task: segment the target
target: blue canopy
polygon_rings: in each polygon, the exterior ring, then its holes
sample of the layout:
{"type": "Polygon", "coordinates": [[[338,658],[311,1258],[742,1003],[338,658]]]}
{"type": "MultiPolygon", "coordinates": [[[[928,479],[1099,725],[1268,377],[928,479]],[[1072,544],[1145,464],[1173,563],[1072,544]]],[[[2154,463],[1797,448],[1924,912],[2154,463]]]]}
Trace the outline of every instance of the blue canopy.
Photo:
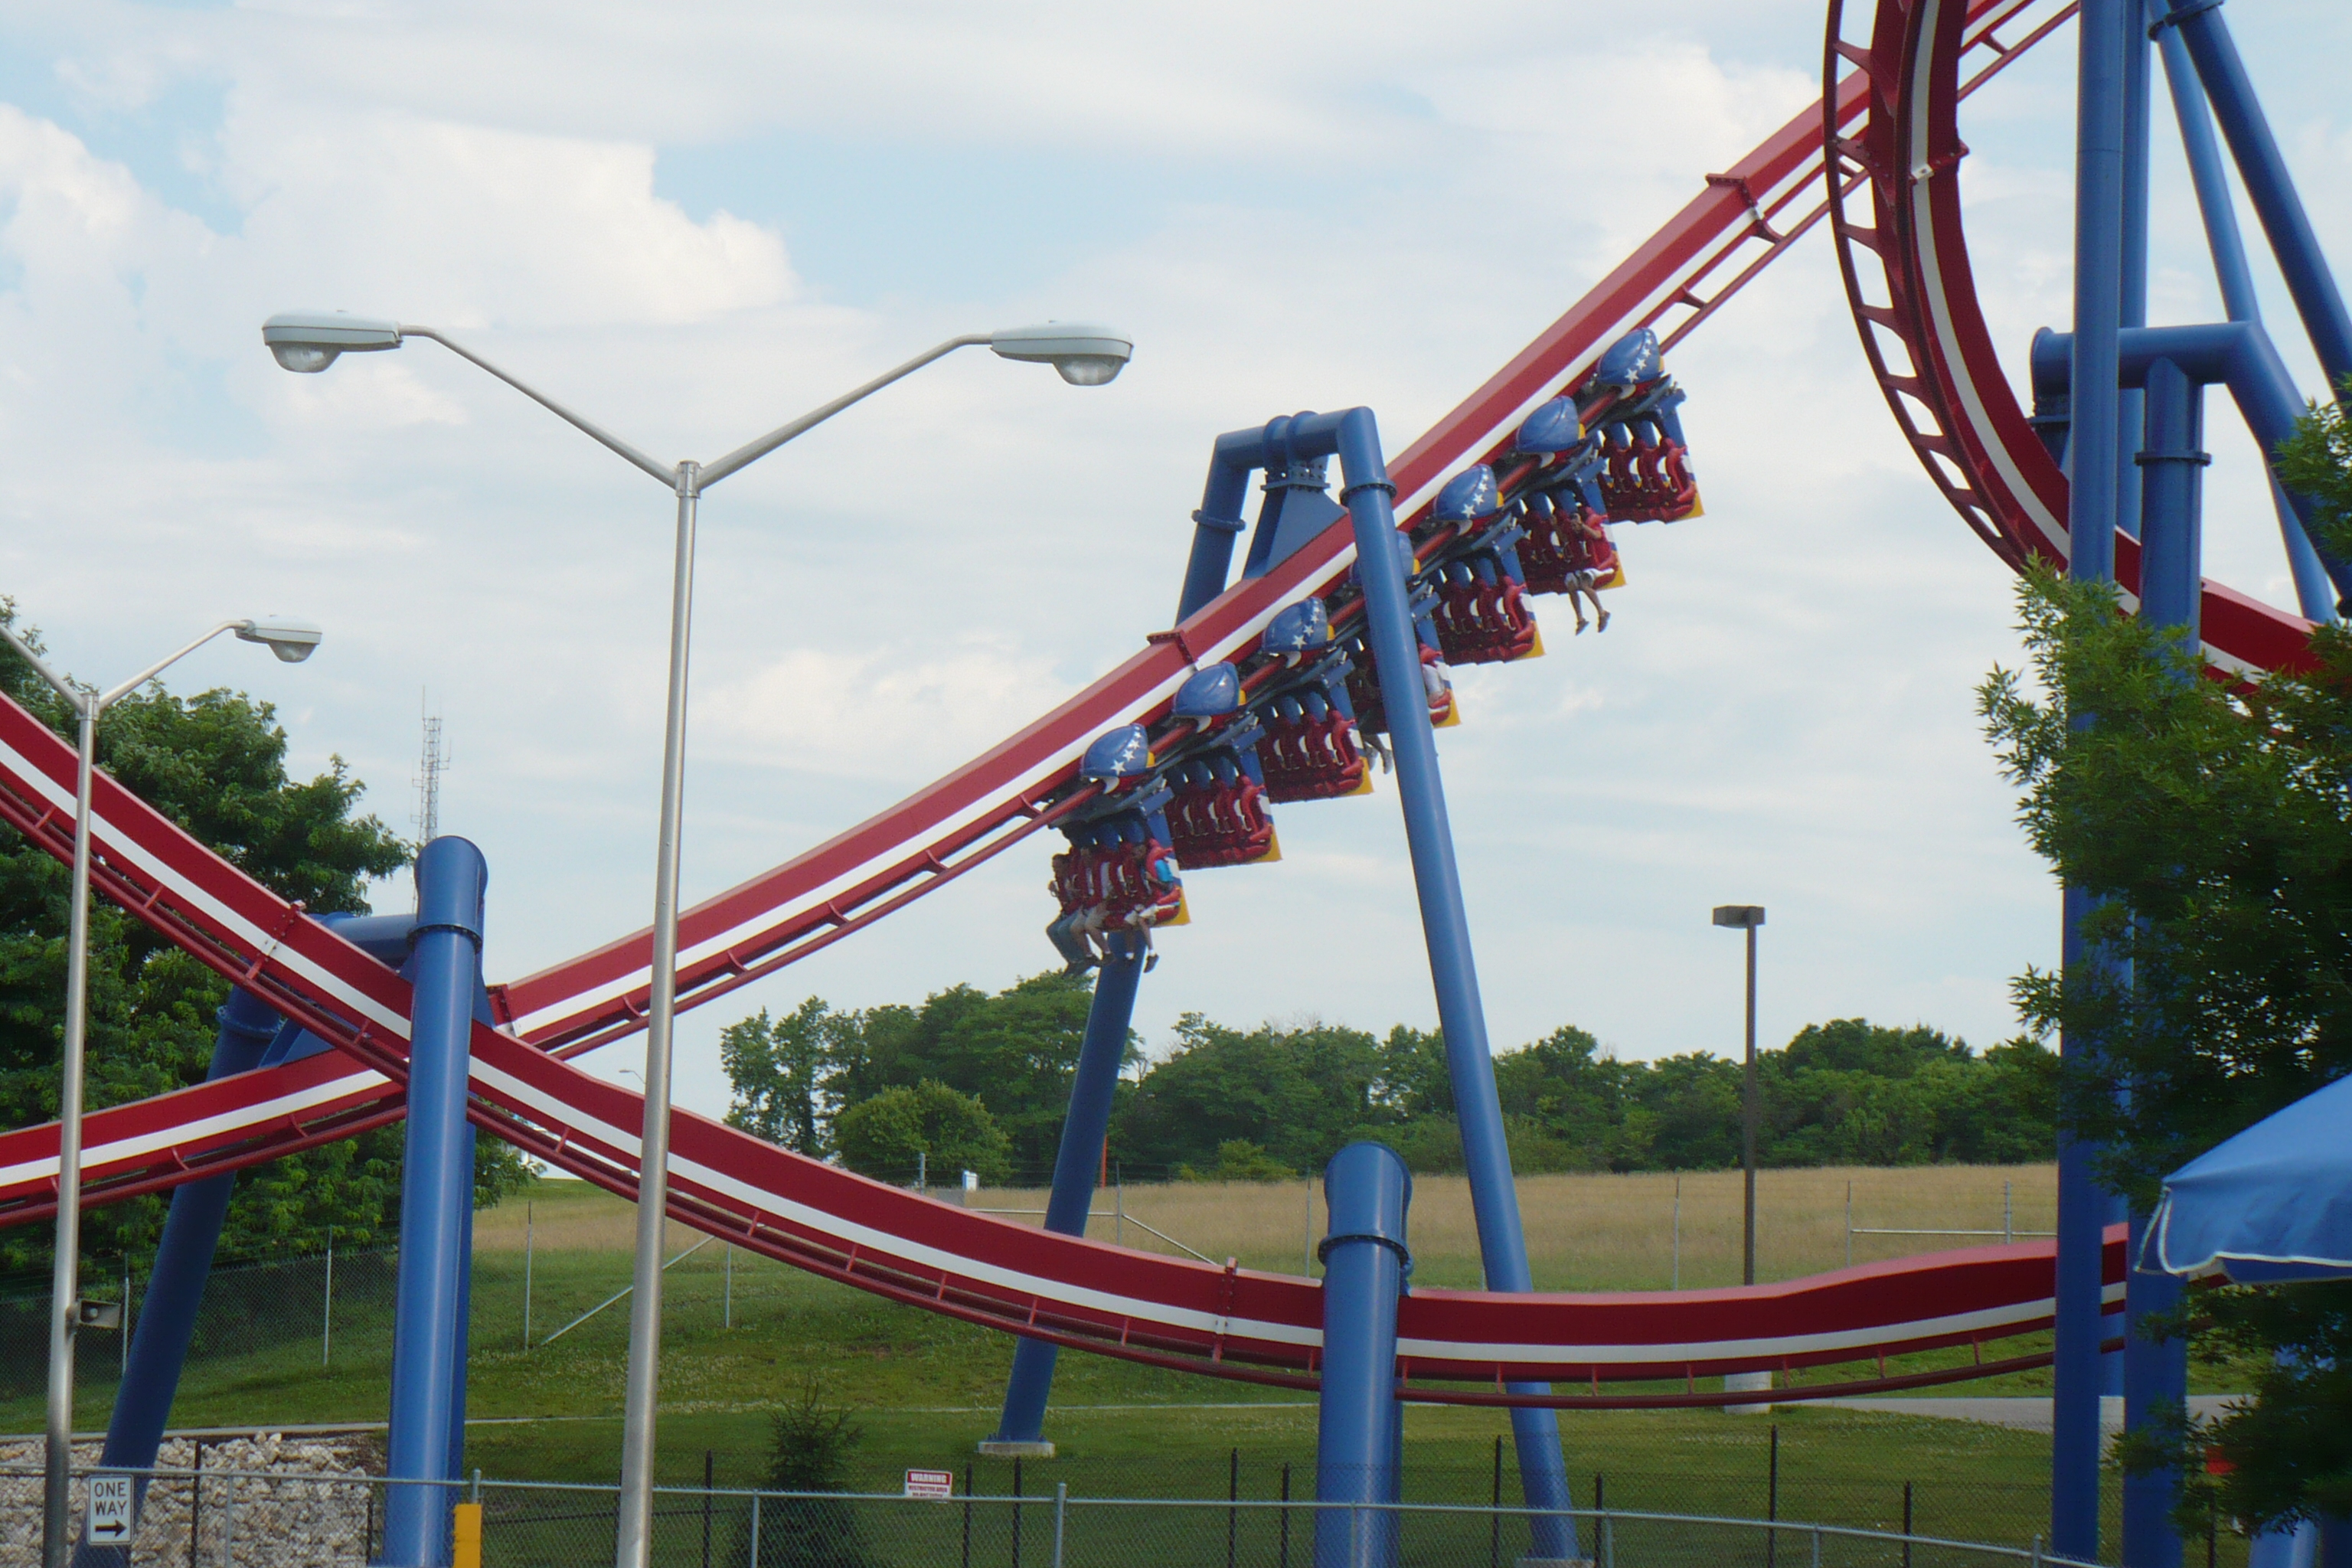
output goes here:
{"type": "Polygon", "coordinates": [[[2219,1273],[2242,1284],[2352,1277],[2352,1077],[2322,1089],[2235,1135],[2169,1176],[2148,1228],[2145,1261],[2169,1274],[2196,1277],[2219,1273]]]}

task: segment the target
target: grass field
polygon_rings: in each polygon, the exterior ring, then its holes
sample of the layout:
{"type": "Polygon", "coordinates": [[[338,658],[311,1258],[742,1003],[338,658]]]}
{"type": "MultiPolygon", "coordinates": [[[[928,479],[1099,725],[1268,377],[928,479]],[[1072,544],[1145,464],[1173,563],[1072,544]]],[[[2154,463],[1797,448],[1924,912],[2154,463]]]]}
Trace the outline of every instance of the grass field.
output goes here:
{"type": "MultiPolygon", "coordinates": [[[[665,1479],[699,1484],[706,1452],[720,1485],[761,1479],[771,1411],[812,1383],[860,1415],[858,1480],[896,1491],[910,1464],[962,1468],[986,1435],[1009,1367],[1012,1341],[712,1245],[677,1264],[667,1276],[661,1468],[665,1479]]],[[[2047,1439],[2033,1433],[1822,1409],[1787,1409],[1769,1420],[1712,1412],[1571,1412],[1563,1417],[1574,1471],[1605,1473],[1610,1502],[1619,1507],[1756,1513],[1762,1508],[1770,1429],[1779,1426],[1783,1516],[1867,1524],[1899,1509],[1902,1482],[1914,1481],[1921,1529],[2021,1542],[2046,1514],[2047,1439]]],[[[491,1476],[606,1481],[615,1473],[626,1337],[625,1303],[547,1344],[546,1336],[626,1284],[634,1208],[577,1183],[541,1183],[526,1197],[478,1216],[467,1462],[491,1476]],[[523,1348],[524,1236],[530,1218],[532,1345],[523,1348]]],[[[1061,1457],[1024,1474],[1024,1490],[1066,1481],[1075,1495],[1223,1496],[1237,1464],[1244,1496],[1277,1495],[1281,1466],[1311,1472],[1314,1407],[1298,1395],[1078,1354],[1065,1354],[1049,1431],[1061,1457]]],[[[310,1322],[320,1303],[317,1279],[293,1273],[256,1279],[242,1309],[232,1270],[216,1275],[205,1321],[298,1296],[296,1327],[273,1342],[193,1360],[173,1411],[174,1426],[242,1426],[382,1420],[389,1400],[390,1322],[381,1282],[390,1277],[382,1258],[373,1296],[357,1260],[345,1260],[330,1360],[310,1322]]],[[[2048,1167],[1766,1172],[1760,1180],[1759,1276],[1782,1279],[1841,1266],[1848,1182],[1857,1226],[1900,1229],[2000,1229],[2005,1182],[2020,1232],[2050,1228],[2053,1175],[2048,1167]]],[[[1544,1289],[1665,1288],[1675,1273],[1674,1178],[1669,1176],[1538,1176],[1520,1184],[1536,1281],[1544,1289]]],[[[1104,1193],[1097,1211],[1125,1211],[1129,1244],[1171,1251],[1131,1222],[1146,1223],[1220,1261],[1297,1272],[1309,1231],[1320,1234],[1320,1197],[1305,1182],[1135,1187],[1104,1193]]],[[[1486,1500],[1496,1437],[1508,1429],[1503,1413],[1414,1407],[1406,1420],[1411,1496],[1423,1500],[1486,1500]]],[[[1685,1289],[1736,1283],[1740,1239],[1738,1173],[1686,1176],[1682,1180],[1680,1277],[1685,1289]]],[[[1459,1286],[1478,1282],[1466,1188],[1459,1179],[1421,1179],[1412,1212],[1417,1280],[1459,1286]]],[[[88,1426],[100,1420],[113,1390],[105,1342],[90,1338],[84,1348],[81,1407],[88,1426]]],[[[1856,1262],[1965,1244],[1967,1237],[1864,1237],[1853,1239],[1856,1262]]],[[[37,1397],[0,1401],[0,1427],[37,1429],[37,1397]]],[[[981,1192],[974,1206],[1019,1210],[1043,1206],[1039,1192],[981,1192]]],[[[2021,1373],[1954,1392],[2045,1391],[2046,1373],[2021,1373]]],[[[1012,1485],[1010,1467],[980,1461],[973,1480],[984,1493],[1012,1485]]],[[[1889,1372],[1952,1363],[1964,1352],[1891,1363],[1889,1372]]],[[[1097,1218],[1090,1233],[1108,1241],[1122,1227],[1118,1217],[1097,1218]]],[[[673,1253],[702,1238],[672,1226],[673,1253]]]]}

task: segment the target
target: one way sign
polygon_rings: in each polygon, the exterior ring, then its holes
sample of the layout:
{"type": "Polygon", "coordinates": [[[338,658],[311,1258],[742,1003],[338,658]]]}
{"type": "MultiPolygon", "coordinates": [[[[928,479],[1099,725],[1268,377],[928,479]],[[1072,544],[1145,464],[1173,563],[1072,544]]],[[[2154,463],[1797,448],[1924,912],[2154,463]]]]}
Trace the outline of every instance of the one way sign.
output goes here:
{"type": "Polygon", "coordinates": [[[129,1542],[132,1533],[132,1478],[127,1475],[90,1477],[84,1541],[90,1544],[121,1544],[129,1542]]]}

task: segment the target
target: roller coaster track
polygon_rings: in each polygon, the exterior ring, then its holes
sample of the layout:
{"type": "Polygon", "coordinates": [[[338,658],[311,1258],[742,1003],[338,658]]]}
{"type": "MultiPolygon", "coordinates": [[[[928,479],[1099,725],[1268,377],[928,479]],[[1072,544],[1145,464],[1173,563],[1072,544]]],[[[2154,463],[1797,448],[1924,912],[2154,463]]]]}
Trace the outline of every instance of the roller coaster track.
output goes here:
{"type": "MultiPolygon", "coordinates": [[[[1602,349],[1633,327],[1651,326],[1670,348],[1828,215],[1868,355],[1904,430],[1948,499],[2005,561],[2063,558],[2064,486],[2001,376],[1971,289],[1957,194],[1958,102],[2072,16],[2053,0],[1881,0],[1867,43],[1843,41],[1832,11],[1824,98],[1725,173],[1509,363],[1390,464],[1408,525],[1464,463],[1499,457],[1528,412],[1583,378],[1602,349]]],[[[681,1110],[675,1120],[670,1213],[681,1222],[761,1254],[928,1310],[1093,1351],[1244,1380],[1311,1386],[1319,1355],[1320,1292],[1310,1280],[1162,1257],[1038,1231],[861,1178],[681,1110]]],[[[1815,1388],[1845,1393],[1964,1378],[2039,1363],[2046,1356],[1983,1357],[1983,1346],[2051,1322],[2053,1251],[2034,1244],[1956,1251],[1738,1290],[1591,1295],[1415,1290],[1401,1309],[1401,1369],[1408,1397],[1464,1403],[1525,1403],[1501,1384],[1546,1379],[1588,1387],[1554,1404],[1706,1404],[1699,1374],[1876,1361],[1878,1375],[1815,1388]],[[1946,1371],[1887,1377],[1889,1354],[1973,1346],[1972,1362],[1946,1371]],[[1601,1382],[1679,1379],[1685,1394],[1601,1394],[1601,1382]]],[[[246,1166],[400,1118],[410,996],[398,975],[240,873],[101,773],[97,782],[95,882],[103,895],[336,1048],[291,1062],[95,1112],[86,1121],[85,1201],[94,1205],[246,1166]]],[[[1077,696],[961,768],[834,839],[687,912],[680,948],[680,1005],[709,1002],[887,916],[1085,804],[1074,763],[1088,740],[1116,724],[1164,722],[1174,689],[1199,666],[1247,655],[1277,608],[1342,584],[1354,552],[1344,518],[1262,577],[1240,583],[1077,696]]],[[[642,1026],[650,946],[645,931],[493,990],[494,1024],[475,1026],[468,1113],[478,1125],[568,1173],[634,1197],[641,1101],[568,1059],[642,1026]]],[[[61,859],[70,856],[73,753],[25,711],[0,702],[0,818],[61,859]]],[[[2208,583],[2204,632],[2216,664],[2248,672],[2294,661],[2308,624],[2208,583]]],[[[57,1127],[0,1133],[0,1225],[35,1222],[55,1211],[57,1127]]],[[[2105,1248],[2108,1305],[2119,1304],[2124,1253],[2119,1231],[2105,1248]]],[[[2122,540],[2117,574],[2134,584],[2137,557],[2122,540]]]]}

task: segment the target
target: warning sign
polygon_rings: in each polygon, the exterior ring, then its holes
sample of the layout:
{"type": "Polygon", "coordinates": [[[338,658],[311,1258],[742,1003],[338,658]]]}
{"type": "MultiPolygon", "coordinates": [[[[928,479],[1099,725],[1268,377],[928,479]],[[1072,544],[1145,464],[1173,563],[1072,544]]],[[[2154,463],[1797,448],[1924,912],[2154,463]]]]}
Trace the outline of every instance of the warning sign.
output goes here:
{"type": "Polygon", "coordinates": [[[133,1510],[131,1476],[95,1476],[89,1479],[88,1504],[84,1541],[92,1544],[122,1544],[131,1539],[133,1510]]]}
{"type": "Polygon", "coordinates": [[[909,1468],[905,1473],[905,1497],[944,1500],[952,1499],[954,1481],[951,1471],[939,1469],[909,1468]]]}

